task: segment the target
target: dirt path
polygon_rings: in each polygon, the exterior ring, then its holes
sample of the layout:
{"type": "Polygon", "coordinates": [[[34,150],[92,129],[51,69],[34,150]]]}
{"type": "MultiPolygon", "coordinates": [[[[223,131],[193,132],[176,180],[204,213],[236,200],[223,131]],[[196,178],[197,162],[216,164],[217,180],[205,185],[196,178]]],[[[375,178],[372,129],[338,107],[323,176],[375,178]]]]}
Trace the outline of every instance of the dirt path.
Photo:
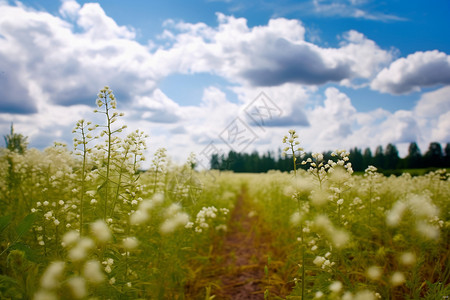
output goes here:
{"type": "Polygon", "coordinates": [[[259,224],[257,215],[252,216],[250,207],[244,189],[238,198],[234,209],[230,217],[230,223],[222,248],[217,250],[217,255],[223,258],[222,264],[217,267],[219,271],[217,275],[220,280],[221,289],[214,290],[212,294],[216,295],[216,299],[264,299],[264,279],[265,277],[264,268],[267,262],[269,247],[267,234],[262,240],[263,232],[256,226],[259,224]]]}
{"type": "Polygon", "coordinates": [[[245,299],[254,300],[263,299],[266,288],[270,289],[270,299],[281,299],[292,287],[285,284],[286,280],[278,272],[278,268],[283,265],[272,257],[285,257],[274,248],[275,233],[270,231],[255,210],[254,204],[246,193],[245,187],[236,200],[235,206],[231,213],[226,235],[210,249],[208,264],[200,265],[198,269],[194,269],[195,277],[186,286],[186,299],[238,300],[245,299]],[[267,280],[264,269],[268,262],[268,255],[271,255],[271,263],[269,267],[270,280],[267,280]],[[208,296],[213,298],[204,297],[208,296]]]}

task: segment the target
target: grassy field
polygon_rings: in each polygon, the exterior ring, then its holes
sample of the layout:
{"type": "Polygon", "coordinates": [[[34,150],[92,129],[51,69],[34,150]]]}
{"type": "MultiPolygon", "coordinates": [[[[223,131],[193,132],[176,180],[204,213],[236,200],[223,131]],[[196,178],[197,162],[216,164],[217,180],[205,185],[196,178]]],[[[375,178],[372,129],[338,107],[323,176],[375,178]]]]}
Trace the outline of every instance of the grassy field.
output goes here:
{"type": "Polygon", "coordinates": [[[0,299],[346,299],[442,299],[450,294],[449,240],[450,230],[450,188],[449,175],[446,170],[436,170],[420,176],[403,175],[386,177],[370,166],[363,174],[353,174],[347,151],[336,151],[332,160],[324,162],[321,154],[314,154],[312,159],[301,161],[297,134],[293,131],[279,141],[295,165],[308,165],[309,171],[298,170],[288,173],[273,171],[263,174],[238,174],[214,171],[197,172],[194,168],[196,158],[192,155],[183,166],[170,165],[165,149],[159,149],[151,160],[151,168],[145,172],[139,172],[146,147],[146,135],[138,130],[122,137],[125,126],[114,126],[121,115],[115,111],[115,99],[105,88],[98,99],[99,113],[105,114],[105,123],[96,125],[84,120],[78,122],[74,130],[74,148],[56,144],[42,151],[31,148],[22,154],[2,148],[0,158],[0,299]]]}

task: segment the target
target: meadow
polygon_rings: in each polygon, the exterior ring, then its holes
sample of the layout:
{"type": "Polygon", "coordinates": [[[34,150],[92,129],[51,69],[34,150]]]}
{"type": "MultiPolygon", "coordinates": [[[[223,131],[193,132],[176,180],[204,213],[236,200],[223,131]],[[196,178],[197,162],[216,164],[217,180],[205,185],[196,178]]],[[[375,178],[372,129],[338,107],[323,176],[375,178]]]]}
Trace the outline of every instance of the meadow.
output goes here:
{"type": "Polygon", "coordinates": [[[291,173],[274,171],[260,174],[242,174],[213,170],[197,171],[194,153],[183,165],[172,164],[164,148],[157,149],[148,170],[142,171],[148,136],[139,130],[130,132],[118,121],[122,115],[116,110],[117,102],[111,90],[105,86],[98,95],[96,112],[104,116],[104,124],[94,124],[86,120],[78,121],[73,131],[74,146],[56,144],[44,150],[28,149],[22,151],[0,150],[0,299],[334,299],[444,299],[450,295],[450,191],[449,172],[440,170],[417,176],[407,174],[386,177],[370,166],[363,174],[354,175],[347,151],[336,149],[331,160],[325,161],[322,154],[317,153],[303,161],[299,135],[293,129],[279,140],[286,156],[292,159],[294,169],[291,173]],[[307,165],[309,170],[298,169],[298,165],[307,165]]]}

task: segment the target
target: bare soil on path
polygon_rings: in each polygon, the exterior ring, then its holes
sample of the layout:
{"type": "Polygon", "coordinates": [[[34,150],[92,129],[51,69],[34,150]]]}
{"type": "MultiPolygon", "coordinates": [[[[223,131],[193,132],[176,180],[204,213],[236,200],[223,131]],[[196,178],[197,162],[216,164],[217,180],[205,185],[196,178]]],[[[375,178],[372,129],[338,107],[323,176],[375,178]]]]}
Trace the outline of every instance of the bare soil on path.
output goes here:
{"type": "Polygon", "coordinates": [[[246,199],[245,190],[242,193],[238,198],[234,209],[231,213],[229,227],[222,248],[217,250],[217,255],[223,258],[223,264],[217,267],[219,271],[217,275],[221,283],[221,289],[212,292],[219,299],[264,299],[264,292],[265,288],[264,281],[265,277],[264,268],[267,263],[268,253],[270,249],[270,235],[265,235],[258,226],[258,215],[251,215],[255,213],[250,210],[250,206],[246,199]]]}
{"type": "Polygon", "coordinates": [[[231,213],[226,234],[211,247],[208,264],[204,265],[195,271],[196,276],[187,285],[186,299],[240,300],[245,299],[253,300],[264,299],[264,293],[266,289],[270,290],[270,299],[279,299],[289,293],[291,287],[279,272],[282,262],[273,260],[272,256],[285,257],[274,247],[275,233],[268,229],[251,200],[244,187],[236,201],[235,206],[231,213]],[[271,262],[268,268],[270,280],[266,277],[265,270],[270,254],[271,262]]]}

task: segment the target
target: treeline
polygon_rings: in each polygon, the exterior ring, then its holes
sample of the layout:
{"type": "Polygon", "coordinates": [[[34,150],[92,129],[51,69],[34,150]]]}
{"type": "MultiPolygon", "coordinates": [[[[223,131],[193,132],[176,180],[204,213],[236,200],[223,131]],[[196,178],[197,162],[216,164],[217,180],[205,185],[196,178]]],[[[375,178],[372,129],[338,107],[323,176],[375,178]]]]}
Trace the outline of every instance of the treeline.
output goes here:
{"type": "MultiPolygon", "coordinates": [[[[349,151],[349,156],[354,171],[364,171],[370,164],[381,170],[416,169],[419,168],[443,168],[450,167],[450,143],[447,143],[443,150],[440,143],[434,142],[430,143],[427,151],[422,156],[422,154],[416,142],[410,143],[407,156],[403,158],[399,158],[399,153],[395,145],[389,143],[385,148],[378,146],[373,154],[369,147],[363,150],[356,147],[349,151]]],[[[270,170],[290,171],[293,169],[292,158],[288,156],[284,157],[279,149],[277,154],[270,152],[261,155],[257,152],[249,153],[239,153],[231,151],[226,155],[213,154],[210,161],[211,169],[228,170],[236,172],[249,172],[253,173],[266,172],[270,170]]],[[[322,153],[325,161],[332,158],[332,151],[322,153]]],[[[312,153],[306,153],[303,159],[310,157],[312,153]]],[[[301,160],[299,160],[297,168],[306,168],[300,164],[301,160]]]]}

